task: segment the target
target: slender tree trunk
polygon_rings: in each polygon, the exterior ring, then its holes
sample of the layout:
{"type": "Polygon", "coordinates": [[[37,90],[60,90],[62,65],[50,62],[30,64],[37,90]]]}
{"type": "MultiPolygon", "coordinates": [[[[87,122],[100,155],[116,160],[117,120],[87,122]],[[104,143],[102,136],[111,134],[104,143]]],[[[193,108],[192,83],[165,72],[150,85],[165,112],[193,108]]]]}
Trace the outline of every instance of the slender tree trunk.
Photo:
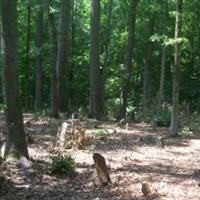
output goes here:
{"type": "Polygon", "coordinates": [[[109,62],[109,45],[111,30],[111,22],[112,16],[113,4],[113,0],[109,0],[108,4],[108,8],[107,10],[108,14],[105,30],[105,38],[104,49],[105,53],[104,58],[102,77],[101,80],[102,78],[102,93],[104,97],[105,94],[105,86],[106,76],[106,72],[108,68],[109,62]]]}
{"type": "MultiPolygon", "coordinates": [[[[164,84],[165,74],[166,58],[166,46],[167,45],[163,44],[162,49],[161,67],[160,78],[160,84],[158,97],[158,101],[157,110],[159,114],[161,112],[161,108],[164,98],[164,84]]],[[[168,7],[168,0],[163,0],[164,13],[163,14],[163,35],[166,36],[167,34],[167,23],[168,7]]]]}
{"type": "Polygon", "coordinates": [[[36,75],[35,96],[35,102],[36,110],[41,110],[43,105],[43,81],[42,83],[43,78],[43,74],[42,57],[43,39],[43,13],[42,0],[38,1],[40,2],[39,6],[40,6],[37,13],[36,30],[36,46],[37,50],[36,63],[36,75]]]}
{"type": "Polygon", "coordinates": [[[147,107],[149,102],[148,96],[149,98],[149,80],[151,63],[153,50],[153,43],[154,42],[150,41],[150,38],[153,34],[154,32],[155,21],[155,17],[153,14],[151,21],[150,19],[149,28],[148,30],[150,30],[149,34],[150,36],[148,39],[148,43],[147,52],[144,65],[144,74],[143,91],[143,109],[145,115],[147,111],[147,107]]]}
{"type": "Polygon", "coordinates": [[[105,50],[104,65],[105,66],[107,67],[108,63],[109,47],[110,36],[111,28],[112,11],[114,9],[112,9],[113,7],[113,0],[109,0],[108,11],[108,15],[106,24],[105,33],[105,47],[104,45],[105,50]]]}
{"type": "Polygon", "coordinates": [[[51,60],[52,64],[51,79],[51,106],[52,116],[57,117],[58,117],[58,106],[57,89],[57,71],[56,67],[57,51],[57,33],[55,23],[54,14],[49,11],[51,10],[48,10],[48,15],[49,31],[51,47],[51,60]]]}
{"type": "Polygon", "coordinates": [[[117,120],[119,120],[126,117],[126,111],[128,100],[128,96],[130,88],[130,80],[132,68],[132,59],[134,46],[135,38],[135,31],[136,13],[136,9],[138,1],[139,0],[133,0],[131,1],[130,10],[130,15],[129,30],[127,43],[125,59],[124,68],[125,66],[125,71],[123,83],[121,92],[120,103],[119,114],[118,112],[117,120]]]}
{"type": "MultiPolygon", "coordinates": [[[[4,102],[3,101],[3,73],[2,75],[3,71],[2,73],[3,69],[3,40],[2,25],[2,21],[0,16],[0,103],[4,102]]],[[[1,9],[0,7],[0,11],[1,13],[1,9]]]]}
{"type": "Polygon", "coordinates": [[[193,30],[196,30],[192,33],[194,33],[193,38],[193,43],[192,47],[193,51],[193,68],[189,68],[191,69],[189,71],[191,72],[195,66],[199,66],[200,62],[200,45],[199,47],[200,39],[200,13],[198,12],[194,14],[198,15],[197,16],[198,21],[195,24],[195,29],[193,30]]]}
{"type": "Polygon", "coordinates": [[[100,0],[91,0],[91,5],[92,9],[91,16],[91,39],[90,43],[91,43],[90,53],[91,57],[90,66],[90,110],[89,117],[98,119],[102,117],[103,117],[104,111],[102,91],[101,80],[100,68],[99,57],[99,33],[100,13],[100,0]]]}
{"type": "MultiPolygon", "coordinates": [[[[75,42],[76,34],[75,36],[76,32],[76,24],[77,8],[77,0],[73,0],[72,3],[72,10],[71,27],[71,45],[70,47],[72,60],[76,59],[75,51],[76,47],[76,40],[75,42]]],[[[69,110],[70,112],[73,111],[73,106],[72,104],[74,96],[73,89],[73,87],[69,87],[69,110]]],[[[74,85],[73,84],[74,76],[74,70],[71,66],[71,68],[69,68],[69,78],[70,86],[74,85]]]]}
{"type": "Polygon", "coordinates": [[[17,50],[17,19],[16,0],[9,1],[7,0],[1,0],[2,11],[3,33],[4,40],[5,44],[5,50],[4,73],[4,77],[5,97],[6,109],[5,109],[7,129],[8,129],[6,145],[6,156],[13,156],[19,158],[20,156],[24,156],[28,158],[28,152],[26,142],[22,116],[21,109],[19,92],[18,71],[18,66],[17,61],[18,63],[17,50]]]}
{"type": "Polygon", "coordinates": [[[67,80],[68,68],[69,46],[69,33],[70,17],[70,13],[71,1],[69,0],[62,0],[61,2],[60,15],[60,23],[58,39],[58,45],[57,62],[57,66],[58,94],[58,103],[59,111],[62,112],[66,112],[68,108],[68,102],[69,86],[67,85],[68,79],[67,80]]]}
{"type": "MultiPolygon", "coordinates": [[[[169,129],[169,132],[171,136],[177,136],[178,134],[178,113],[179,95],[179,87],[180,73],[180,69],[181,51],[180,44],[176,42],[175,47],[174,63],[173,82],[173,89],[172,106],[171,121],[169,129]]],[[[176,14],[175,33],[175,39],[179,38],[181,35],[181,20],[182,8],[183,0],[177,0],[176,3],[176,14]]]]}
{"type": "Polygon", "coordinates": [[[26,64],[24,73],[25,77],[24,91],[25,95],[25,107],[27,111],[29,104],[29,91],[28,93],[29,89],[29,58],[30,42],[30,30],[31,10],[30,5],[28,5],[27,12],[28,13],[27,20],[27,27],[26,44],[26,51],[25,56],[26,56],[25,60],[26,59],[25,64],[25,66],[26,64]]]}
{"type": "MultiPolygon", "coordinates": [[[[147,111],[148,98],[149,82],[149,67],[148,63],[149,65],[147,58],[146,58],[144,62],[144,70],[143,74],[144,72],[143,77],[144,77],[143,84],[143,111],[145,115],[147,111]]],[[[148,51],[147,49],[149,56],[151,53],[149,48],[151,47],[148,47],[148,51]]]]}

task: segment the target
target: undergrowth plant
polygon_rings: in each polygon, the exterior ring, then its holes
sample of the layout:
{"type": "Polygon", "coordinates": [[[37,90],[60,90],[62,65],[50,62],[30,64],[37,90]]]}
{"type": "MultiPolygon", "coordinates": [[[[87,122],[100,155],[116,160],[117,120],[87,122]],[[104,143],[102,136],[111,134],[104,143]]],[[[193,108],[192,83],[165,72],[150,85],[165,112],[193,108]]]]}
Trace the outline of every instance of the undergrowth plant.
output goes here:
{"type": "Polygon", "coordinates": [[[103,139],[104,137],[104,139],[109,135],[109,131],[105,129],[102,129],[98,130],[95,134],[96,136],[102,138],[103,139]]]}
{"type": "Polygon", "coordinates": [[[183,127],[179,134],[182,138],[187,138],[192,136],[193,134],[193,132],[189,126],[184,126],[186,127],[183,127]]]}
{"type": "Polygon", "coordinates": [[[160,112],[158,112],[156,107],[154,106],[152,106],[152,108],[151,106],[145,115],[145,122],[152,124],[154,126],[164,127],[168,127],[170,124],[171,117],[171,113],[168,107],[169,106],[164,106],[160,112]]]}
{"type": "Polygon", "coordinates": [[[70,177],[75,174],[75,162],[73,158],[70,157],[72,156],[66,156],[59,154],[55,156],[52,156],[51,158],[52,162],[51,163],[48,167],[48,174],[53,175],[63,176],[70,177]]]}
{"type": "Polygon", "coordinates": [[[5,194],[6,192],[7,194],[8,188],[7,180],[4,175],[0,175],[0,196],[5,194]]]}
{"type": "Polygon", "coordinates": [[[199,114],[196,114],[194,113],[192,114],[188,117],[189,116],[185,117],[184,117],[180,119],[181,123],[180,122],[181,127],[180,136],[185,137],[189,137],[193,135],[200,135],[200,123],[199,125],[200,118],[199,114]]]}

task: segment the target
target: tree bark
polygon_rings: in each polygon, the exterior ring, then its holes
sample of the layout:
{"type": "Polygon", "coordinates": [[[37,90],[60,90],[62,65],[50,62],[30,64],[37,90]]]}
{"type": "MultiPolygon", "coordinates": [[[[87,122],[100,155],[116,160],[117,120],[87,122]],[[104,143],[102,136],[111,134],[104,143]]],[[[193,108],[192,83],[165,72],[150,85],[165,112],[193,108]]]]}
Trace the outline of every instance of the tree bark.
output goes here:
{"type": "MultiPolygon", "coordinates": [[[[161,108],[164,98],[164,84],[165,74],[166,58],[166,46],[167,45],[163,44],[162,49],[161,67],[160,78],[160,82],[158,98],[157,112],[159,113],[161,112],[161,108]]],[[[168,8],[168,0],[163,0],[163,6],[164,10],[163,17],[163,36],[166,36],[167,34],[167,24],[168,8]]]]}
{"type": "Polygon", "coordinates": [[[99,58],[99,33],[100,13],[100,0],[91,0],[91,5],[92,9],[91,14],[91,38],[90,45],[91,43],[90,52],[91,57],[90,64],[90,110],[89,117],[98,119],[103,117],[104,111],[104,110],[101,81],[100,67],[99,58]]]}
{"type": "Polygon", "coordinates": [[[70,13],[71,1],[69,0],[63,0],[61,1],[60,14],[60,23],[58,39],[58,45],[57,62],[57,66],[58,94],[58,108],[60,112],[66,112],[68,108],[68,102],[69,86],[67,85],[68,79],[67,80],[68,67],[69,47],[69,33],[70,17],[70,13]]]}
{"type": "Polygon", "coordinates": [[[153,43],[154,42],[150,41],[150,37],[152,36],[154,32],[155,20],[155,13],[150,20],[149,26],[148,30],[150,30],[149,34],[147,52],[144,65],[144,73],[143,90],[143,110],[145,114],[147,112],[147,108],[149,101],[148,99],[149,95],[149,80],[151,63],[153,50],[153,43]]]}
{"type": "Polygon", "coordinates": [[[7,129],[8,129],[6,145],[6,156],[13,156],[19,158],[20,156],[24,156],[28,158],[28,153],[24,130],[23,119],[21,111],[20,98],[19,94],[18,69],[18,65],[17,60],[18,62],[17,51],[17,19],[16,0],[9,1],[7,0],[1,0],[2,12],[3,34],[5,46],[5,50],[4,73],[5,100],[6,106],[5,110],[6,118],[7,129]]]}
{"type": "Polygon", "coordinates": [[[27,111],[29,104],[29,58],[30,42],[30,28],[31,16],[30,18],[31,14],[31,10],[30,5],[28,5],[27,12],[27,25],[26,42],[26,50],[25,57],[26,55],[25,62],[25,66],[26,64],[24,73],[25,79],[24,89],[25,107],[27,111]]]}
{"type": "MultiPolygon", "coordinates": [[[[0,15],[0,103],[3,103],[3,40],[2,25],[2,20],[0,15]]],[[[1,9],[0,7],[0,11],[1,13],[1,9]]]]}
{"type": "MultiPolygon", "coordinates": [[[[77,0],[73,0],[72,3],[72,9],[71,26],[71,41],[70,50],[71,58],[72,60],[76,59],[76,54],[75,56],[76,50],[75,52],[76,46],[76,23],[77,19],[76,19],[78,12],[77,6],[78,2],[77,0]]],[[[74,109],[73,108],[72,102],[74,102],[74,93],[72,85],[73,85],[74,77],[74,70],[71,66],[69,69],[69,80],[70,84],[69,91],[69,104],[68,102],[69,108],[69,112],[73,112],[74,109]]]]}
{"type": "Polygon", "coordinates": [[[106,24],[105,33],[105,44],[104,46],[105,50],[104,65],[106,68],[108,64],[109,47],[110,34],[111,30],[111,24],[113,5],[113,0],[111,0],[109,1],[108,10],[108,15],[106,24]]]}
{"type": "Polygon", "coordinates": [[[102,84],[102,93],[104,98],[105,94],[105,88],[106,76],[109,63],[109,43],[111,35],[111,22],[112,16],[113,4],[113,0],[109,0],[108,4],[108,8],[107,10],[108,14],[106,23],[105,32],[104,31],[105,36],[104,51],[104,59],[101,77],[102,82],[101,86],[102,84]]]}
{"type": "Polygon", "coordinates": [[[57,33],[56,29],[55,22],[54,14],[50,12],[50,8],[48,11],[48,15],[49,31],[51,47],[51,60],[52,64],[51,77],[51,108],[52,116],[54,117],[58,117],[58,106],[57,89],[57,71],[56,67],[57,51],[57,33]]]}
{"type": "MultiPolygon", "coordinates": [[[[171,121],[169,129],[169,134],[172,136],[178,136],[178,130],[179,132],[178,125],[178,113],[179,95],[179,87],[180,73],[180,69],[181,51],[180,44],[177,42],[176,41],[175,48],[174,63],[173,82],[173,89],[172,106],[171,121]]],[[[176,14],[175,33],[175,39],[178,39],[181,35],[181,20],[182,8],[183,0],[177,0],[176,3],[176,14]]]]}
{"type": "Polygon", "coordinates": [[[129,28],[127,44],[126,48],[125,63],[124,62],[125,72],[123,82],[120,99],[120,105],[119,112],[117,118],[117,120],[119,120],[126,117],[126,111],[128,100],[128,96],[130,88],[130,81],[132,69],[132,59],[134,46],[135,38],[135,32],[136,14],[136,9],[138,1],[139,0],[133,0],[131,1],[130,10],[130,17],[129,28]]]}
{"type": "Polygon", "coordinates": [[[42,0],[40,0],[39,3],[40,8],[39,6],[37,13],[36,30],[36,46],[37,50],[36,63],[36,73],[35,98],[35,102],[36,110],[41,110],[43,106],[43,80],[42,82],[43,77],[43,73],[42,58],[43,39],[43,13],[42,0]]]}

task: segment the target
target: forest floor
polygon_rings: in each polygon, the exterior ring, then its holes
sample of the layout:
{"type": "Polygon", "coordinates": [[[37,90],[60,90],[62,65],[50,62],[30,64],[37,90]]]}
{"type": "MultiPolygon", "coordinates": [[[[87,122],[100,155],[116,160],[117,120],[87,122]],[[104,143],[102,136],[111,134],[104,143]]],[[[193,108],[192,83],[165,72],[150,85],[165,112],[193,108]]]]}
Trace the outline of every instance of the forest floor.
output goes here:
{"type": "MultiPolygon", "coordinates": [[[[33,169],[29,170],[25,169],[15,162],[4,162],[0,166],[0,172],[7,177],[8,190],[6,194],[0,196],[0,200],[22,200],[26,199],[35,200],[123,200],[144,200],[148,199],[171,200],[186,200],[184,199],[196,200],[200,200],[200,139],[196,138],[185,139],[175,138],[166,140],[165,148],[163,148],[153,139],[167,134],[167,128],[158,128],[152,127],[144,123],[129,123],[127,131],[124,126],[118,127],[115,123],[104,122],[98,124],[98,130],[90,127],[86,132],[86,137],[90,138],[84,150],[78,150],[73,148],[62,150],[63,154],[71,155],[76,160],[76,175],[72,178],[66,178],[51,176],[47,173],[47,168],[51,162],[51,156],[61,151],[56,145],[56,137],[58,126],[58,121],[47,117],[37,117],[27,114],[24,117],[25,125],[25,130],[34,138],[35,143],[28,146],[29,154],[33,164],[33,169]],[[112,184],[107,186],[101,186],[98,181],[94,183],[91,179],[94,169],[92,156],[94,152],[98,152],[104,156],[109,168],[112,184]],[[148,183],[151,191],[151,195],[145,198],[141,191],[141,186],[144,182],[148,183]],[[92,137],[93,131],[99,131],[100,137],[92,137]]],[[[0,119],[0,133],[4,128],[5,124],[2,116],[0,119]]]]}

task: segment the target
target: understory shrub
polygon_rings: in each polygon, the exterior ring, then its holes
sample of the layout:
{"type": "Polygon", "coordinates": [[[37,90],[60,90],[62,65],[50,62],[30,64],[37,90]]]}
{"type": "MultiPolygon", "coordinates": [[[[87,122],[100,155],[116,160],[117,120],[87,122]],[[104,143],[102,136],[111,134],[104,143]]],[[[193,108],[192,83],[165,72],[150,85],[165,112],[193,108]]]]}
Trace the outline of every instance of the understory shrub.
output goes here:
{"type": "Polygon", "coordinates": [[[52,162],[51,163],[48,167],[48,174],[52,175],[56,175],[70,177],[74,175],[75,171],[75,162],[73,158],[70,157],[72,156],[66,156],[59,154],[58,155],[51,157],[52,162]]]}
{"type": "Polygon", "coordinates": [[[109,135],[109,131],[105,129],[102,129],[98,130],[95,134],[97,135],[95,136],[105,137],[109,135]]]}
{"type": "Polygon", "coordinates": [[[147,123],[151,123],[154,126],[164,127],[168,127],[170,125],[171,115],[170,111],[168,107],[168,106],[163,107],[163,109],[158,114],[156,107],[154,106],[155,107],[150,107],[150,108],[147,112],[145,119],[145,120],[147,123]]]}
{"type": "Polygon", "coordinates": [[[6,179],[4,175],[0,175],[0,195],[3,195],[7,193],[8,191],[8,184],[6,179]]]}
{"type": "Polygon", "coordinates": [[[186,127],[183,127],[179,133],[179,135],[183,138],[187,138],[192,136],[193,134],[193,132],[189,126],[184,126],[186,127]]]}

